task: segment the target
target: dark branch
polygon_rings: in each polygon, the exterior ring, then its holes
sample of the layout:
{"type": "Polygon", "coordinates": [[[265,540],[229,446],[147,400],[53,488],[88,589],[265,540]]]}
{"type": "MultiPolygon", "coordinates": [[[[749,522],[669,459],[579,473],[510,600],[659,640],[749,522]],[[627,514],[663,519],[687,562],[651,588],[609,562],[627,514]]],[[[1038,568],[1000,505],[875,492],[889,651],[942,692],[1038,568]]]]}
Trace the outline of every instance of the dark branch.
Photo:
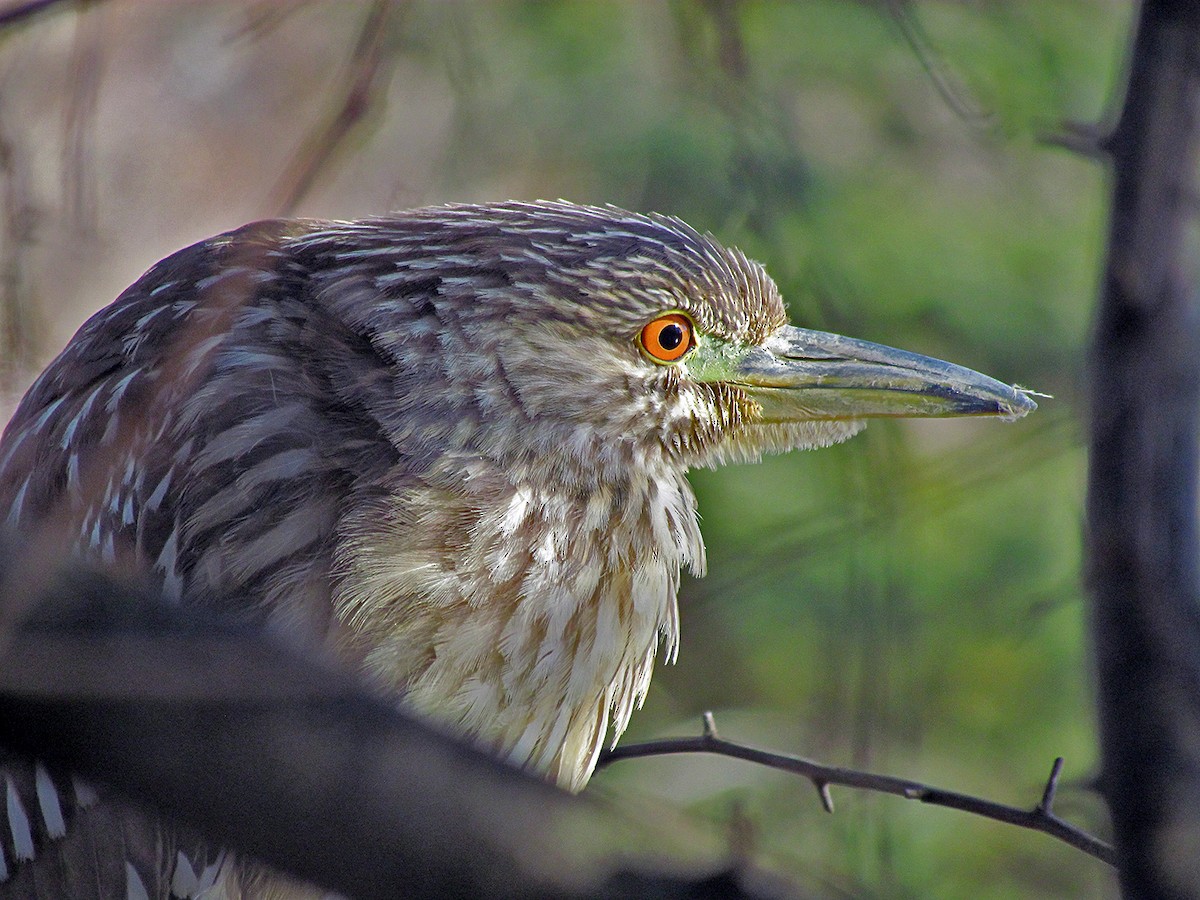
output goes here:
{"type": "Polygon", "coordinates": [[[1039,141],[1044,144],[1068,150],[1087,159],[1106,162],[1108,158],[1105,146],[1110,136],[1110,129],[1100,124],[1067,120],[1061,123],[1058,130],[1044,132],[1039,135],[1039,141]]]}
{"type": "Polygon", "coordinates": [[[55,7],[65,8],[82,6],[90,0],[28,0],[28,2],[21,2],[0,8],[0,28],[15,25],[39,14],[46,12],[55,7]]]}
{"type": "Polygon", "coordinates": [[[1200,578],[1197,475],[1200,459],[1200,315],[1195,266],[1195,182],[1200,149],[1200,7],[1194,0],[1146,0],[1141,7],[1122,112],[1105,147],[1112,157],[1114,180],[1108,251],[1091,357],[1092,395],[1087,522],[1089,582],[1101,745],[1101,787],[1111,811],[1124,897],[1193,898],[1200,890],[1197,849],[1200,845],[1200,730],[1200,578]]]}
{"type": "Polygon", "coordinates": [[[1055,798],[1059,778],[1063,767],[1064,761],[1063,757],[1057,757],[1053,764],[1050,775],[1043,793],[1043,797],[1037,808],[1048,814],[1052,811],[1053,802],[1055,798]]]}
{"type": "Polygon", "coordinates": [[[828,787],[836,785],[895,795],[933,805],[960,810],[998,821],[1047,834],[1111,865],[1116,865],[1115,853],[1111,846],[1060,818],[1053,812],[1052,805],[1062,764],[1062,758],[1056,759],[1040,803],[1031,810],[1024,810],[987,800],[905,779],[823,764],[800,757],[766,751],[726,740],[718,736],[710,713],[704,713],[704,733],[700,737],[666,739],[620,746],[601,755],[598,768],[619,760],[682,753],[707,753],[744,760],[808,778],[818,790],[823,807],[830,813],[834,810],[828,787]]]}
{"type": "Polygon", "coordinates": [[[9,25],[15,25],[41,12],[46,12],[51,6],[59,6],[74,5],[74,0],[30,0],[21,4],[14,4],[0,9],[0,28],[5,28],[9,25]]]}
{"type": "MultiPolygon", "coordinates": [[[[630,824],[428,728],[362,691],[356,680],[268,641],[253,630],[195,610],[172,607],[114,580],[75,570],[30,582],[15,561],[30,554],[8,553],[0,539],[0,613],[19,607],[28,612],[22,624],[0,617],[0,748],[45,760],[105,784],[224,845],[248,852],[283,870],[353,897],[588,897],[774,896],[746,883],[746,873],[670,874],[613,856],[630,824]]],[[[44,869],[38,883],[46,894],[54,893],[55,873],[44,869]]]]}

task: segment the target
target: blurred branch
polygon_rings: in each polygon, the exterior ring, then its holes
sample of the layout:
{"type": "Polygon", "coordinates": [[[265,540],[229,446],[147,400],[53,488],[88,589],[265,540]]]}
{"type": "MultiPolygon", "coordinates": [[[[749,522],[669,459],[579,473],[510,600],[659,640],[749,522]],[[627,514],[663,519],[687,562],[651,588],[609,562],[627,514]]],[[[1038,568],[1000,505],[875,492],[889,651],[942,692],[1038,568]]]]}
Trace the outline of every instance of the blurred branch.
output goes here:
{"type": "Polygon", "coordinates": [[[253,0],[245,11],[245,23],[233,36],[234,41],[246,38],[262,39],[276,31],[297,14],[313,4],[314,0],[289,0],[285,2],[278,0],[253,0]]]}
{"type": "Polygon", "coordinates": [[[912,8],[912,3],[907,0],[882,0],[883,4],[939,95],[954,114],[974,127],[984,128],[994,123],[996,116],[985,109],[953,74],[942,55],[936,51],[912,8]]]}
{"type": "Polygon", "coordinates": [[[286,168],[275,187],[273,204],[281,214],[291,214],[302,199],[311,189],[317,178],[349,135],[379,100],[380,85],[390,68],[382,64],[386,57],[383,48],[389,22],[394,14],[394,3],[390,0],[377,0],[371,7],[361,28],[342,89],[342,95],[338,109],[327,122],[311,134],[286,168]]]}
{"type": "Polygon", "coordinates": [[[75,21],[70,63],[70,91],[66,102],[63,121],[62,182],[63,200],[67,221],[91,233],[96,227],[97,203],[92,155],[90,146],[91,126],[95,118],[100,91],[104,45],[100,24],[98,4],[93,0],[81,0],[75,21]]]}
{"type": "Polygon", "coordinates": [[[829,787],[836,785],[895,795],[933,805],[960,810],[994,820],[1047,834],[1111,865],[1115,865],[1116,858],[1112,847],[1060,818],[1053,812],[1053,802],[1063,761],[1060,757],[1054,764],[1040,802],[1031,810],[1024,810],[914,781],[852,769],[825,765],[804,758],[761,750],[721,738],[717,733],[712,713],[706,712],[703,718],[703,732],[699,737],[666,739],[619,746],[602,754],[598,762],[597,769],[619,760],[682,753],[707,753],[744,760],[802,776],[814,783],[826,812],[834,812],[829,787]]]}
{"type": "MultiPolygon", "coordinates": [[[[358,898],[459,896],[601,898],[704,896],[778,898],[780,890],[750,885],[751,873],[669,874],[654,864],[618,861],[619,836],[630,828],[603,811],[412,720],[361,689],[354,678],[269,641],[255,630],[197,610],[164,604],[154,595],[80,568],[46,571],[0,541],[0,613],[20,595],[28,616],[0,630],[0,746],[95,779],[213,839],[311,881],[358,898]]],[[[65,874],[49,852],[23,865],[45,865],[36,882],[48,897],[65,874]]]]}
{"type": "Polygon", "coordinates": [[[24,20],[57,6],[60,7],[71,6],[80,4],[81,0],[30,0],[30,2],[16,3],[6,7],[0,8],[0,28],[20,23],[24,20]]]}
{"type": "Polygon", "coordinates": [[[1054,146],[1069,150],[1085,158],[1100,161],[1107,161],[1108,155],[1105,149],[1105,143],[1109,136],[1109,130],[1102,126],[1093,123],[1072,121],[1063,121],[1057,131],[1048,131],[1039,135],[1040,142],[1050,146],[1054,146]]]}
{"type": "Polygon", "coordinates": [[[38,331],[38,324],[34,305],[30,300],[27,266],[27,253],[34,241],[39,214],[32,200],[30,163],[18,136],[22,132],[9,129],[4,110],[0,109],[0,398],[6,398],[18,381],[21,373],[35,355],[38,331]]]}
{"type": "Polygon", "coordinates": [[[1192,898],[1200,892],[1200,581],[1197,471],[1200,459],[1200,310],[1194,252],[1196,236],[1195,182],[1200,149],[1200,5],[1190,0],[1147,0],[1141,6],[1128,64],[1129,77],[1120,118],[1105,144],[1114,174],[1108,248],[1092,351],[1091,448],[1087,506],[1087,552],[1102,761],[1100,785],[1111,812],[1124,897],[1192,898]]]}
{"type": "Polygon", "coordinates": [[[717,61],[720,72],[733,83],[745,82],[749,74],[749,61],[739,19],[739,9],[742,0],[702,0],[702,4],[713,21],[717,38],[717,61]]]}
{"type": "MultiPolygon", "coordinates": [[[[31,198],[31,167],[22,151],[23,128],[10,129],[0,120],[0,397],[10,392],[19,379],[22,369],[36,356],[38,328],[26,270],[26,253],[34,241],[38,213],[31,198]]],[[[86,125],[96,105],[100,44],[93,32],[94,18],[85,14],[101,0],[36,0],[0,7],[0,30],[22,24],[41,12],[70,11],[77,13],[71,76],[72,88],[64,122],[63,184],[67,208],[78,219],[89,218],[86,140],[86,125]]]]}

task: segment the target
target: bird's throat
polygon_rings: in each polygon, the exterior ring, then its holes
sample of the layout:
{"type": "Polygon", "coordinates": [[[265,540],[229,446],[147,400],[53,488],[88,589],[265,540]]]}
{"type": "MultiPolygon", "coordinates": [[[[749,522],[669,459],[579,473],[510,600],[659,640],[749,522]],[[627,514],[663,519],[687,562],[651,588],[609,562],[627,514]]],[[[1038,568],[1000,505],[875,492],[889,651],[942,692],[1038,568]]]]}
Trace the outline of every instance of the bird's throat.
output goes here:
{"type": "Polygon", "coordinates": [[[678,638],[676,595],[682,564],[701,572],[704,555],[691,490],[681,473],[667,472],[638,481],[605,484],[583,491],[512,482],[476,459],[467,478],[405,487],[344,519],[339,546],[339,568],[344,574],[335,604],[372,681],[403,697],[403,704],[487,745],[515,763],[540,772],[573,791],[585,785],[610,727],[617,737],[645,696],[660,640],[669,659],[675,655],[678,638]]]}

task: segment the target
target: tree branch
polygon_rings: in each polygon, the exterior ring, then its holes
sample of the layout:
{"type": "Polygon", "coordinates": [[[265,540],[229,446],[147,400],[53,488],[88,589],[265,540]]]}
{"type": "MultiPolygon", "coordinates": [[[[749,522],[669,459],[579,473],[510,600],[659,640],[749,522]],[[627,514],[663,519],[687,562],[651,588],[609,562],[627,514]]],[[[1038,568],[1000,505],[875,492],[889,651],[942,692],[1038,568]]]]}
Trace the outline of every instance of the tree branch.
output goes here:
{"type": "Polygon", "coordinates": [[[1115,851],[1111,846],[1062,819],[1053,812],[1053,802],[1063,762],[1062,758],[1056,759],[1040,801],[1032,810],[1024,810],[987,800],[905,779],[823,764],[800,757],[771,752],[729,741],[718,736],[711,711],[703,716],[704,727],[701,737],[672,738],[620,746],[601,755],[597,768],[625,759],[684,753],[708,753],[752,762],[807,778],[816,787],[825,811],[834,812],[829,786],[836,785],[895,795],[933,805],[960,810],[1001,822],[1047,834],[1111,865],[1116,865],[1115,851]]]}
{"type": "Polygon", "coordinates": [[[31,17],[46,11],[55,6],[76,5],[76,0],[29,0],[29,2],[18,3],[13,5],[0,8],[0,28],[2,28],[19,23],[31,17]]]}
{"type": "Polygon", "coordinates": [[[1200,303],[1195,262],[1196,176],[1200,143],[1200,6],[1192,0],[1147,0],[1142,4],[1128,67],[1129,77],[1121,114],[1105,148],[1113,160],[1112,205],[1107,254],[1091,358],[1090,461],[1087,506],[1087,560],[1101,746],[1101,788],[1111,811],[1124,897],[1193,898],[1200,890],[1200,595],[1200,523],[1197,519],[1200,416],[1200,303]]]}
{"type": "Polygon", "coordinates": [[[990,127],[996,122],[997,116],[987,110],[952,71],[945,59],[933,46],[909,0],[884,0],[883,4],[898,28],[901,35],[918,60],[936,91],[950,110],[958,117],[976,128],[990,127]]]}
{"type": "Polygon", "coordinates": [[[341,91],[342,96],[336,113],[311,134],[286,168],[274,190],[276,198],[272,203],[283,214],[292,214],[296,207],[313,186],[318,176],[354,129],[361,125],[366,116],[382,99],[380,85],[390,70],[390,56],[384,47],[390,17],[395,14],[393,5],[383,0],[377,0],[369,11],[360,32],[341,91]]]}
{"type": "MultiPolygon", "coordinates": [[[[356,679],[272,642],[254,629],[199,609],[168,605],[151,593],[78,567],[28,572],[23,562],[37,554],[10,546],[0,533],[0,614],[20,606],[22,622],[0,618],[0,784],[7,778],[3,766],[38,759],[94,781],[107,798],[110,788],[226,847],[245,851],[294,875],[357,898],[468,896],[613,900],[713,896],[766,900],[779,894],[755,883],[756,874],[698,854],[663,871],[658,862],[621,852],[632,824],[449,738],[364,692],[356,679]]],[[[53,847],[22,863],[41,896],[83,896],[55,855],[75,834],[69,831],[53,847]]],[[[94,896],[112,896],[102,883],[94,896]]]]}
{"type": "Polygon", "coordinates": [[[1108,157],[1105,146],[1111,135],[1111,128],[1093,123],[1067,120],[1061,122],[1057,130],[1045,131],[1038,135],[1038,140],[1044,145],[1068,150],[1086,159],[1107,163],[1108,157]]]}

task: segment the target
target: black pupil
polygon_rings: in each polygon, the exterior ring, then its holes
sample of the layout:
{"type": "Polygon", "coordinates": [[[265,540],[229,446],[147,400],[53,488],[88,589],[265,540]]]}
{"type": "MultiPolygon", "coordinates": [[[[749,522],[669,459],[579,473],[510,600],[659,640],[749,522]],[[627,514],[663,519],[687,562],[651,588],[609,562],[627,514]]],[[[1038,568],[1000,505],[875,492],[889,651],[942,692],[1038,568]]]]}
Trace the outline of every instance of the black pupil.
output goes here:
{"type": "Polygon", "coordinates": [[[659,331],[658,341],[661,347],[665,350],[670,351],[676,349],[684,341],[684,332],[680,325],[672,323],[666,326],[659,331]]]}

